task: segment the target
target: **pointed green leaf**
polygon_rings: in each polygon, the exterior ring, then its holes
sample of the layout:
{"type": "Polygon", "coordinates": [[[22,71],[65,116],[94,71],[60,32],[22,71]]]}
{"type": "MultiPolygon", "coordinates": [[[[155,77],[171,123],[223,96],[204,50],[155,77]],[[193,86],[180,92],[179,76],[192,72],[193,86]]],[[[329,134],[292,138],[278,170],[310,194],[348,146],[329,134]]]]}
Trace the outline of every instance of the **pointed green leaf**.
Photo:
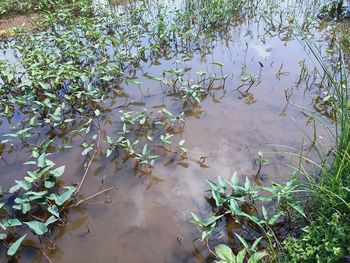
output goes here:
{"type": "Polygon", "coordinates": [[[240,241],[243,245],[248,252],[249,250],[249,246],[245,239],[238,234],[236,232],[235,234],[240,241]]]}
{"type": "Polygon", "coordinates": [[[13,256],[16,253],[26,236],[26,234],[20,238],[10,246],[7,252],[8,257],[9,256],[13,256]]]}
{"type": "Polygon", "coordinates": [[[39,168],[44,168],[46,165],[46,154],[44,153],[40,155],[38,159],[38,163],[37,164],[39,168]]]}

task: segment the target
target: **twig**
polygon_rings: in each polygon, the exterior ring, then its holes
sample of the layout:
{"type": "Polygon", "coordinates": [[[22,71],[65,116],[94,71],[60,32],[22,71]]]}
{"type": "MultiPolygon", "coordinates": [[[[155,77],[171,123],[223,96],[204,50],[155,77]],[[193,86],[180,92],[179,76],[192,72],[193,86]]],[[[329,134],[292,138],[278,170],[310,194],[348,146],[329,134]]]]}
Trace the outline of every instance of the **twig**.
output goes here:
{"type": "Polygon", "coordinates": [[[41,252],[41,253],[49,263],[53,263],[53,262],[49,257],[44,251],[44,250],[34,245],[30,244],[26,244],[26,246],[31,247],[35,249],[36,249],[41,252]]]}
{"type": "Polygon", "coordinates": [[[111,187],[106,189],[98,192],[86,198],[80,200],[76,203],[69,207],[77,207],[81,204],[99,195],[112,190],[114,189],[114,186],[111,187]]]}
{"type": "Polygon", "coordinates": [[[48,256],[41,248],[40,251],[45,258],[49,263],[53,263],[53,262],[48,256]]]}
{"type": "Polygon", "coordinates": [[[101,131],[99,128],[98,133],[98,141],[96,147],[93,154],[88,163],[87,168],[86,168],[83,176],[77,188],[76,194],[78,194],[82,186],[89,171],[90,167],[91,166],[94,159],[99,149],[101,136],[101,131]]]}

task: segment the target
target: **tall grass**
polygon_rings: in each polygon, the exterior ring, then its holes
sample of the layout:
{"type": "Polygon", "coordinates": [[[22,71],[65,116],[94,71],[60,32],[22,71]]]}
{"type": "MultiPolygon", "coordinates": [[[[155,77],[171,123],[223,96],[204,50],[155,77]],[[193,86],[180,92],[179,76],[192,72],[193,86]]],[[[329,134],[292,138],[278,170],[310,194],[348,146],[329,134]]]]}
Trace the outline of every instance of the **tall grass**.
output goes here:
{"type": "Polygon", "coordinates": [[[302,235],[297,239],[289,239],[285,244],[286,251],[285,262],[338,262],[345,256],[350,254],[350,222],[349,218],[350,214],[350,122],[349,109],[350,105],[349,98],[349,83],[348,68],[344,60],[343,53],[344,49],[340,46],[337,53],[339,54],[337,61],[329,65],[321,55],[320,51],[310,42],[306,40],[306,43],[326,77],[328,84],[328,93],[332,98],[332,108],[335,118],[335,130],[334,146],[331,150],[330,154],[326,156],[321,167],[321,172],[315,179],[315,176],[309,176],[314,180],[309,180],[308,186],[312,194],[312,202],[311,211],[309,214],[309,224],[303,231],[302,235]]]}

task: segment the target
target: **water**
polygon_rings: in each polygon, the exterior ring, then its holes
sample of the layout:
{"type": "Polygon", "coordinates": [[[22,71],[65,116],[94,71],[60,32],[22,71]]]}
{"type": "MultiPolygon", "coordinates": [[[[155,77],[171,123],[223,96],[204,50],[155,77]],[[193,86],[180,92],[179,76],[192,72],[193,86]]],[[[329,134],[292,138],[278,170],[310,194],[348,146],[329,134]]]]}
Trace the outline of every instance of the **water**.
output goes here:
{"type": "MultiPolygon", "coordinates": [[[[72,211],[66,226],[58,228],[52,235],[56,248],[49,256],[55,262],[170,262],[204,262],[208,260],[208,252],[204,245],[192,240],[200,234],[191,222],[190,211],[205,215],[210,210],[204,196],[208,187],[204,180],[208,178],[215,180],[218,175],[228,179],[236,170],[253,180],[257,169],[256,159],[258,151],[271,152],[284,152],[287,146],[300,150],[304,134],[312,134],[312,125],[307,125],[308,117],[301,113],[299,108],[288,104],[286,100],[286,89],[292,95],[290,102],[301,107],[310,107],[315,90],[311,76],[309,82],[303,81],[298,85],[302,60],[311,67],[312,63],[306,49],[291,35],[286,27],[274,28],[268,22],[254,16],[236,24],[225,39],[216,41],[212,52],[201,58],[197,54],[185,64],[194,72],[202,70],[220,74],[220,70],[211,62],[219,62],[225,65],[221,70],[228,76],[224,87],[214,92],[200,106],[186,113],[186,123],[183,130],[176,136],[186,140],[186,147],[189,151],[190,161],[182,161],[169,154],[158,161],[149,174],[141,174],[130,161],[121,165],[111,158],[107,159],[100,152],[93,163],[82,192],[86,196],[99,191],[102,179],[104,187],[116,186],[108,195],[90,200],[92,204],[83,206],[72,211]],[[247,85],[237,90],[242,83],[242,70],[259,78],[259,84],[254,84],[246,94],[247,85]],[[203,164],[196,163],[201,157],[206,157],[203,164]],[[100,204],[106,200],[108,204],[100,204]]],[[[139,81],[143,82],[140,90],[133,84],[123,84],[124,91],[129,95],[129,101],[137,101],[130,109],[156,108],[160,105],[166,105],[167,109],[180,110],[183,104],[162,93],[160,85],[150,81],[142,75],[147,72],[150,76],[159,76],[162,70],[173,67],[174,60],[159,59],[160,64],[151,66],[146,62],[142,64],[142,70],[136,72],[139,81]]],[[[283,182],[289,179],[292,169],[284,164],[298,162],[289,155],[280,153],[267,154],[270,164],[263,168],[261,184],[272,182],[283,182]]],[[[12,154],[4,153],[0,165],[2,173],[1,184],[5,187],[11,186],[13,180],[22,177],[27,168],[22,165],[28,158],[29,152],[25,148],[12,154]]],[[[84,173],[83,160],[78,147],[52,155],[56,163],[66,165],[65,184],[78,182],[84,173]]],[[[115,109],[104,116],[111,122],[102,127],[103,132],[115,135],[119,122],[119,109],[115,109]]],[[[22,262],[39,262],[43,259],[32,250],[25,249],[21,257],[22,262]]],[[[216,233],[217,243],[228,241],[224,230],[216,233]]],[[[313,29],[316,39],[323,39],[323,33],[313,29]]],[[[8,126],[4,123],[0,128],[3,134],[8,132],[8,126]]],[[[78,145],[82,140],[73,136],[73,144],[78,145]]],[[[125,98],[117,98],[114,105],[119,105],[125,98]]],[[[327,136],[320,131],[321,139],[327,140],[327,136]]],[[[305,148],[311,144],[305,140],[305,148]]]]}

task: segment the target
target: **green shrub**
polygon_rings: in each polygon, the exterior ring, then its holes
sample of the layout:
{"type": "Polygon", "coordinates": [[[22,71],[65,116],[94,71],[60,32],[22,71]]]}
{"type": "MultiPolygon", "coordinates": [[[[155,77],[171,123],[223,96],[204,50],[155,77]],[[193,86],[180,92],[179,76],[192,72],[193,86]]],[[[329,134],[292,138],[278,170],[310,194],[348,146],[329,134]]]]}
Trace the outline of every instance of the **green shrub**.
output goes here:
{"type": "Polygon", "coordinates": [[[309,263],[325,263],[338,262],[341,257],[350,253],[350,227],[349,222],[345,215],[341,215],[335,212],[330,218],[319,218],[314,221],[308,226],[303,229],[303,232],[300,238],[289,238],[284,243],[286,251],[283,262],[294,263],[298,263],[302,262],[309,263]]]}

